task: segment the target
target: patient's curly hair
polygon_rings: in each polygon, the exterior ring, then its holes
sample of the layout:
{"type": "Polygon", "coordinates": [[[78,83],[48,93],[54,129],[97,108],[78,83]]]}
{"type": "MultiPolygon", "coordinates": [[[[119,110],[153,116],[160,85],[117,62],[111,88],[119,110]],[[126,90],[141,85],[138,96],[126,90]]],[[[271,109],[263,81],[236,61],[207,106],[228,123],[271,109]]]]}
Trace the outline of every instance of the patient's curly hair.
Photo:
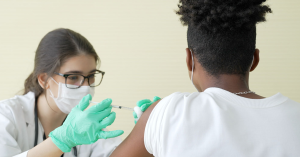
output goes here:
{"type": "Polygon", "coordinates": [[[188,42],[189,48],[193,50],[198,60],[208,73],[215,76],[222,74],[236,74],[245,75],[249,68],[253,58],[253,53],[255,52],[256,34],[256,25],[257,23],[266,21],[265,17],[266,13],[271,13],[272,11],[268,5],[262,5],[267,0],[180,0],[178,5],[179,9],[175,13],[181,16],[180,19],[183,25],[188,25],[188,42]]]}

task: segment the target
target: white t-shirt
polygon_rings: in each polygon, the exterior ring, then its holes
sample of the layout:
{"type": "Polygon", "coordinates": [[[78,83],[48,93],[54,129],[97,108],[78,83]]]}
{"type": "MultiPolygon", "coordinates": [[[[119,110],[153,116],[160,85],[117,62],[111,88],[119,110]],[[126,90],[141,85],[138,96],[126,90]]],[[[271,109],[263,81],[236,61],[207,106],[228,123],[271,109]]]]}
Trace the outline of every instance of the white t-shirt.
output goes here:
{"type": "Polygon", "coordinates": [[[207,88],[204,92],[188,93],[174,93],[160,101],[153,110],[147,122],[144,135],[145,146],[148,152],[158,157],[300,157],[300,103],[294,101],[284,96],[279,93],[270,97],[262,99],[252,99],[241,97],[219,88],[207,88]]]}
{"type": "MultiPolygon", "coordinates": [[[[34,111],[35,101],[35,97],[34,93],[30,92],[28,94],[20,96],[16,96],[13,98],[1,101],[0,102],[0,157],[10,157],[14,156],[19,157],[26,157],[29,150],[34,147],[35,134],[34,111]]],[[[76,146],[77,150],[77,157],[108,157],[112,152],[121,142],[120,136],[115,138],[105,139],[100,139],[93,144],[87,145],[82,145],[76,146]]],[[[40,122],[38,120],[38,144],[43,141],[44,129],[40,122]]],[[[71,152],[65,153],[63,157],[73,157],[73,148],[71,152]]]]}

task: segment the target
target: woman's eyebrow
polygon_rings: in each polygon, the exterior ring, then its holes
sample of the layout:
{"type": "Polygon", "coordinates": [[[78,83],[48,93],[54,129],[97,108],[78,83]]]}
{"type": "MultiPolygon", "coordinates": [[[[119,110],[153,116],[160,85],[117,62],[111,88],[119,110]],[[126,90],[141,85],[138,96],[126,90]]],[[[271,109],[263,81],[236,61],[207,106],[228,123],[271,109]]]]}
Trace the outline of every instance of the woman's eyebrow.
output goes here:
{"type": "MultiPolygon", "coordinates": [[[[77,74],[82,74],[84,72],[80,71],[72,70],[74,71],[70,71],[64,73],[66,74],[68,73],[77,74]]],[[[92,73],[98,70],[96,69],[92,70],[88,73],[92,73]]]]}
{"type": "Polygon", "coordinates": [[[82,71],[67,71],[69,72],[64,72],[67,73],[80,74],[82,74],[82,71]]]}

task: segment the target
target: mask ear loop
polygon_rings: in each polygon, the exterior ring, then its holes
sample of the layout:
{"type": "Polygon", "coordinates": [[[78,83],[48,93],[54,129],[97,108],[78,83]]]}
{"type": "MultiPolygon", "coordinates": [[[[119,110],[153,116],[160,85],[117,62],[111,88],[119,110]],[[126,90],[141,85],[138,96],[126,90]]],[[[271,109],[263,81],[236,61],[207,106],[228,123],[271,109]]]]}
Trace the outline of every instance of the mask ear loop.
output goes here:
{"type": "Polygon", "coordinates": [[[199,93],[199,91],[196,87],[193,82],[193,76],[195,63],[194,62],[193,52],[190,48],[192,60],[192,68],[191,81],[193,85],[197,90],[199,93]]]}
{"type": "Polygon", "coordinates": [[[191,49],[190,49],[192,60],[192,69],[191,80],[193,84],[193,76],[194,66],[194,62],[193,53],[191,49]]]}
{"type": "Polygon", "coordinates": [[[254,59],[254,55],[252,61],[252,62],[249,68],[249,72],[250,71],[252,66],[253,66],[254,59]]]}
{"type": "MultiPolygon", "coordinates": [[[[44,96],[45,96],[46,101],[49,108],[56,113],[57,113],[49,104],[47,97],[47,91],[44,96]]],[[[50,97],[52,97],[54,99],[55,98],[51,90],[49,89],[51,88],[47,89],[48,92],[48,89],[50,93],[50,97]]],[[[57,84],[58,84],[51,76],[50,78],[57,84]]]]}
{"type": "Polygon", "coordinates": [[[51,76],[50,78],[58,85],[59,85],[51,76]]]}
{"type": "MultiPolygon", "coordinates": [[[[50,88],[46,90],[49,90],[50,94],[50,98],[51,96],[54,100],[55,99],[54,95],[51,90],[50,88]]],[[[51,77],[49,78],[52,80],[59,86],[59,84],[51,77]]]]}

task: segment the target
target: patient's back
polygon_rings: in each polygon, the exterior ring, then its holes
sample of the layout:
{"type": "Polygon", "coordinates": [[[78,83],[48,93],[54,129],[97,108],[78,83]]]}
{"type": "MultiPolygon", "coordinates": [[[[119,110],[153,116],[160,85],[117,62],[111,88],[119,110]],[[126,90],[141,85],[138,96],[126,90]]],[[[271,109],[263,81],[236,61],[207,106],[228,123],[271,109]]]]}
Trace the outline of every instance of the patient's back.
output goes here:
{"type": "Polygon", "coordinates": [[[219,88],[209,88],[202,93],[174,93],[159,102],[150,115],[145,128],[144,140],[147,151],[155,156],[162,157],[191,157],[195,156],[200,157],[283,157],[300,157],[300,104],[284,96],[279,93],[273,96],[263,99],[250,99],[238,96],[234,94],[219,88]]]}

